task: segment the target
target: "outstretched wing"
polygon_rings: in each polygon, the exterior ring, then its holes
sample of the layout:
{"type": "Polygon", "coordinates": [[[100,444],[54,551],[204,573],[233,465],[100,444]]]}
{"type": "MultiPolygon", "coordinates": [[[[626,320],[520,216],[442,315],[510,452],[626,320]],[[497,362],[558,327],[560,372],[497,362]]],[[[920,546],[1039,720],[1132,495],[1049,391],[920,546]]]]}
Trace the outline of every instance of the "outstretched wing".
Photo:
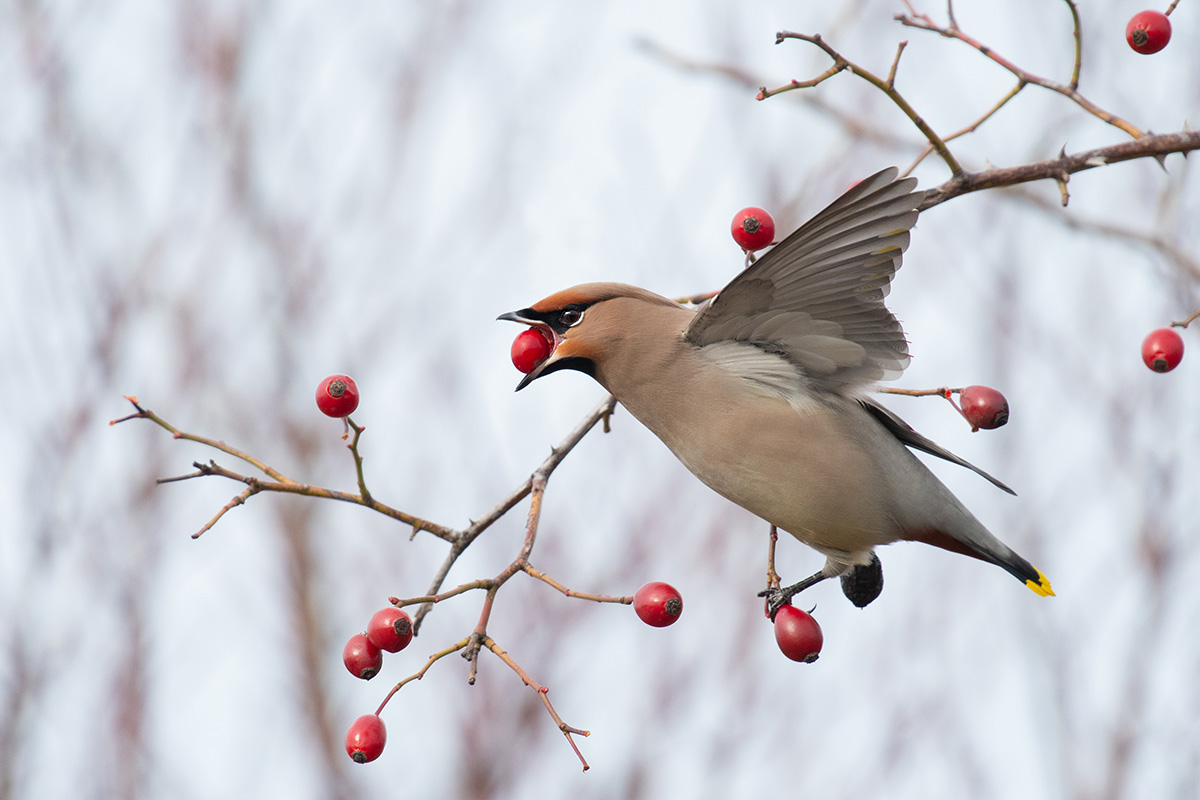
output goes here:
{"type": "Polygon", "coordinates": [[[915,223],[924,193],[913,191],[916,179],[896,180],[897,170],[891,167],[861,181],[759,259],[726,286],[692,321],[684,336],[700,348],[725,341],[745,342],[787,359],[798,371],[798,379],[816,388],[846,393],[880,380],[898,377],[910,359],[902,327],[883,302],[909,241],[909,231],[915,223]]]}

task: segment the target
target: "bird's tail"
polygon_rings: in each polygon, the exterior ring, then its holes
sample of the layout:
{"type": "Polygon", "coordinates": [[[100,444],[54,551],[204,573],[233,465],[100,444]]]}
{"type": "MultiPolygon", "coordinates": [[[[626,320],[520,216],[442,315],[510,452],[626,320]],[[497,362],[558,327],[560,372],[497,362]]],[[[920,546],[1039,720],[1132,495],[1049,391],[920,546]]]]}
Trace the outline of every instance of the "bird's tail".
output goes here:
{"type": "Polygon", "coordinates": [[[907,538],[914,541],[919,541],[951,551],[983,560],[1003,568],[1040,596],[1054,596],[1054,592],[1049,581],[1043,573],[1028,561],[989,534],[986,543],[982,540],[979,547],[964,542],[960,539],[939,530],[925,531],[907,538]]]}

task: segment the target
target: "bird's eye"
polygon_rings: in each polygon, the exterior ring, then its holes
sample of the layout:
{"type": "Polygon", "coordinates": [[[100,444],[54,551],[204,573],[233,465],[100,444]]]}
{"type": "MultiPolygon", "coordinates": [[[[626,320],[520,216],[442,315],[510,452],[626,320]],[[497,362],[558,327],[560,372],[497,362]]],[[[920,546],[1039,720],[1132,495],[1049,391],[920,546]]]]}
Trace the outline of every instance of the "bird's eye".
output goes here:
{"type": "Polygon", "coordinates": [[[559,321],[563,326],[570,327],[579,323],[583,317],[583,312],[575,308],[568,308],[560,312],[559,317],[559,321]]]}

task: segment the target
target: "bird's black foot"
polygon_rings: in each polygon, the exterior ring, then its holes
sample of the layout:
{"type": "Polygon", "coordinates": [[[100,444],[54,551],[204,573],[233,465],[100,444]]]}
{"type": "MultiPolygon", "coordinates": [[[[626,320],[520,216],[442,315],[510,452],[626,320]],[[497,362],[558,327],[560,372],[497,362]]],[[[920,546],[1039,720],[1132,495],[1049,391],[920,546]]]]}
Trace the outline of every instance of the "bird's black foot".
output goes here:
{"type": "Polygon", "coordinates": [[[800,592],[829,577],[822,572],[818,572],[791,586],[781,588],[769,587],[756,596],[767,598],[767,614],[773,622],[777,611],[785,605],[790,605],[793,597],[800,592]]]}
{"type": "Polygon", "coordinates": [[[859,565],[842,574],[840,579],[843,593],[855,606],[862,608],[874,601],[881,593],[883,586],[883,578],[881,560],[872,552],[870,564],[864,565],[859,565]]]}

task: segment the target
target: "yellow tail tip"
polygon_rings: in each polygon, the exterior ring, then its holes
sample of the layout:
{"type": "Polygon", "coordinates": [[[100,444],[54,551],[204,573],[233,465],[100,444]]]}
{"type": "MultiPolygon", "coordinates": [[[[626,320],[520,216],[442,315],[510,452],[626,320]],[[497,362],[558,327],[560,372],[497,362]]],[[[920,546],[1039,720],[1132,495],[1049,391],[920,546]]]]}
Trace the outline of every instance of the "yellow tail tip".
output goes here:
{"type": "Polygon", "coordinates": [[[1044,597],[1049,596],[1056,596],[1049,581],[1041,571],[1037,569],[1038,577],[1038,581],[1027,580],[1026,585],[1033,591],[1039,595],[1044,597]]]}

